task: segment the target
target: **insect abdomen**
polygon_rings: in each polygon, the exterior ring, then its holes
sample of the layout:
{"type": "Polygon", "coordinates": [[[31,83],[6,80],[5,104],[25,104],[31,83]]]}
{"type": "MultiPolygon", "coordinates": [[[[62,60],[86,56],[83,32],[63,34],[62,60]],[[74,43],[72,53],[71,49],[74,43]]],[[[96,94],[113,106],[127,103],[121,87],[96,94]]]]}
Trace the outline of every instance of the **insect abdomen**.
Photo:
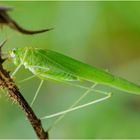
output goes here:
{"type": "Polygon", "coordinates": [[[40,78],[48,80],[49,79],[55,80],[58,81],[76,81],[80,80],[76,77],[70,74],[64,73],[63,72],[59,73],[51,71],[49,73],[49,71],[46,73],[39,73],[41,74],[36,73],[40,78]]]}

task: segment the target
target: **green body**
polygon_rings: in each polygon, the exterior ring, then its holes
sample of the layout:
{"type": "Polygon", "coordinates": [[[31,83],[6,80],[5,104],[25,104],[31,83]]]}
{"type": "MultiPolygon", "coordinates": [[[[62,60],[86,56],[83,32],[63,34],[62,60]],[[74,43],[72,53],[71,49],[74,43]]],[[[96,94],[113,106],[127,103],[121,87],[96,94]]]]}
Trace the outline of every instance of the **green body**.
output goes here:
{"type": "Polygon", "coordinates": [[[132,93],[140,94],[140,86],[137,85],[124,79],[117,76],[115,76],[107,72],[89,65],[59,53],[54,51],[41,49],[37,48],[30,48],[24,47],[26,48],[20,48],[15,50],[10,53],[13,58],[14,63],[18,65],[21,63],[35,75],[45,80],[51,79],[59,81],[75,81],[86,80],[88,81],[111,86],[121,90],[126,91],[132,93]]]}

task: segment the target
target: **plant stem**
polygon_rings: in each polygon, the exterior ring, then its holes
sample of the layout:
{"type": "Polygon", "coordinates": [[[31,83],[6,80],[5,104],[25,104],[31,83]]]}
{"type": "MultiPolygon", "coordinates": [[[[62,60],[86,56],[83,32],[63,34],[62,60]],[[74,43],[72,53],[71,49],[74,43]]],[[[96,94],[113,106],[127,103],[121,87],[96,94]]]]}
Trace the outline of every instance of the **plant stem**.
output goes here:
{"type": "MultiPolygon", "coordinates": [[[[48,132],[45,131],[42,126],[40,119],[38,119],[34,112],[25,99],[20,92],[18,88],[11,77],[10,78],[9,72],[8,72],[3,68],[2,64],[4,61],[1,57],[0,55],[0,87],[7,90],[8,92],[9,97],[18,104],[19,104],[19,105],[25,114],[32,126],[35,132],[39,139],[48,139],[49,135],[48,137],[48,132]]],[[[0,51],[1,53],[1,49],[0,51]]]]}

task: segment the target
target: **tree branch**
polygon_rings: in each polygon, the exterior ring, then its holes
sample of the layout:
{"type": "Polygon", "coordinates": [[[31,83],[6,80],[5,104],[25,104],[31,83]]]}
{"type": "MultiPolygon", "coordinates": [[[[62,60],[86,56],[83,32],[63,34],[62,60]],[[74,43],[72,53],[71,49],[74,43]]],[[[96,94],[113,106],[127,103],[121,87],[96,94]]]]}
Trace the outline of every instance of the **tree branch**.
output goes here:
{"type": "Polygon", "coordinates": [[[9,16],[7,12],[13,9],[11,8],[13,7],[10,7],[0,6],[0,23],[6,25],[15,30],[23,34],[30,35],[41,33],[49,31],[53,29],[54,28],[48,28],[37,30],[28,30],[23,28],[14,20],[9,16]]]}
{"type": "MultiPolygon", "coordinates": [[[[1,57],[0,55],[0,86],[0,87],[7,90],[8,92],[9,97],[18,104],[25,113],[26,117],[27,117],[31,124],[34,129],[35,132],[39,139],[48,139],[48,132],[45,132],[45,131],[42,126],[40,119],[37,118],[37,117],[30,106],[29,105],[20,92],[18,88],[11,77],[10,78],[9,72],[8,72],[3,68],[2,64],[4,61],[1,57]]],[[[0,49],[0,53],[1,55],[1,47],[0,49]]]]}
{"type": "MultiPolygon", "coordinates": [[[[11,77],[10,78],[9,72],[8,72],[4,69],[2,63],[3,65],[4,59],[2,59],[1,54],[2,54],[1,51],[2,46],[4,45],[6,41],[4,41],[0,46],[0,87],[7,90],[8,92],[9,97],[18,104],[25,113],[26,116],[30,122],[36,133],[39,139],[48,139],[48,132],[45,132],[45,131],[42,126],[40,119],[37,118],[37,117],[30,106],[29,106],[27,102],[24,98],[20,92],[18,88],[11,77]]],[[[32,31],[24,29],[17,24],[7,13],[9,11],[13,9],[10,7],[8,7],[0,6],[0,24],[4,24],[22,33],[29,34],[33,34],[45,32],[50,30],[52,29],[45,29],[36,31],[32,31]]]]}

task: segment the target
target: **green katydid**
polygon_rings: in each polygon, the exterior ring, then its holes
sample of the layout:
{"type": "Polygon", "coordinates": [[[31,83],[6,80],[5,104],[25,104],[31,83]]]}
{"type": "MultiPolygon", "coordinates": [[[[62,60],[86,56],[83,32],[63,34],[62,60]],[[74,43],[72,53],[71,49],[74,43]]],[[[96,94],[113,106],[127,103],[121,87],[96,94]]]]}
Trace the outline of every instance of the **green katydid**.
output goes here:
{"type": "MultiPolygon", "coordinates": [[[[36,76],[42,79],[41,83],[35,96],[34,101],[36,97],[43,82],[43,80],[47,80],[50,79],[62,82],[66,82],[67,83],[71,82],[84,80],[92,82],[96,84],[101,84],[113,87],[127,92],[136,94],[140,94],[140,86],[126,80],[120,77],[114,75],[108,72],[94,67],[74,59],[54,51],[46,49],[34,48],[30,47],[26,47],[24,48],[20,48],[14,49],[10,52],[10,56],[12,59],[14,64],[18,65],[18,66],[12,75],[13,76],[19,69],[23,64],[27,69],[28,69],[36,76]]],[[[87,106],[96,102],[97,101],[94,101],[85,105],[80,105],[82,106],[75,107],[85,95],[79,99],[67,110],[56,114],[45,117],[41,119],[49,118],[64,114],[71,111],[87,106]]],[[[89,90],[84,94],[86,94],[90,91],[94,90],[94,91],[102,93],[107,93],[105,92],[93,89],[93,86],[92,88],[82,87],[89,90]]],[[[110,97],[110,94],[106,94],[109,96],[103,98],[97,102],[104,100],[110,97]]],[[[78,86],[80,85],[76,85],[74,86],[78,86]]]]}
{"type": "Polygon", "coordinates": [[[19,65],[19,66],[23,65],[28,69],[35,75],[44,80],[52,79],[58,81],[65,81],[67,82],[72,81],[76,81],[85,80],[96,83],[111,86],[118,89],[131,93],[140,94],[140,86],[126,80],[117,76],[115,76],[108,72],[94,67],[64,55],[54,51],[50,50],[41,49],[37,48],[25,47],[26,48],[21,48],[15,49],[10,52],[10,55],[13,59],[14,64],[19,65]]]}

